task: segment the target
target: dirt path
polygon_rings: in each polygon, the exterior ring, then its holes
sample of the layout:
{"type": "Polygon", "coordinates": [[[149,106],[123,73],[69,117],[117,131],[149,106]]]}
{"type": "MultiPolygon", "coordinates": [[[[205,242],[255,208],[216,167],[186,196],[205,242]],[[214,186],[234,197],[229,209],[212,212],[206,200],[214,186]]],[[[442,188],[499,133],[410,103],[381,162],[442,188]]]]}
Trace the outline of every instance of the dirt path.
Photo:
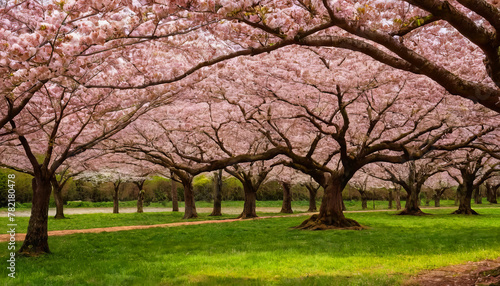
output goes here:
{"type": "MultiPolygon", "coordinates": [[[[164,227],[173,227],[189,225],[211,224],[220,223],[226,223],[238,221],[242,221],[255,220],[284,217],[288,217],[309,216],[315,213],[301,213],[299,214],[284,215],[272,216],[264,216],[251,219],[233,219],[211,220],[200,221],[182,222],[169,223],[165,224],[145,225],[121,226],[101,228],[82,229],[70,230],[60,230],[48,231],[48,236],[60,236],[79,233],[90,233],[111,232],[153,228],[164,227]]],[[[26,234],[24,233],[16,233],[15,238],[15,242],[24,241],[26,234]]],[[[5,242],[9,241],[11,237],[10,234],[0,234],[0,242],[5,242]]]]}
{"type": "Polygon", "coordinates": [[[449,286],[466,286],[487,285],[496,286],[500,285],[500,258],[493,260],[487,260],[476,262],[469,262],[465,264],[448,266],[423,272],[408,281],[405,285],[438,286],[448,285],[449,286]]]}

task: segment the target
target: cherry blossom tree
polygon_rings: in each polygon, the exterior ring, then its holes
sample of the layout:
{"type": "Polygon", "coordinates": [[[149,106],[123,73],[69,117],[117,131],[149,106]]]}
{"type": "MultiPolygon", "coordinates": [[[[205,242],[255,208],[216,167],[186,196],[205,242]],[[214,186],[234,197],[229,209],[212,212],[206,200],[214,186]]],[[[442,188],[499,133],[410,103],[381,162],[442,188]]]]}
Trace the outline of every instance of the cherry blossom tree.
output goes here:
{"type": "Polygon", "coordinates": [[[401,186],[406,191],[407,195],[405,209],[398,214],[405,215],[424,215],[419,206],[420,198],[419,196],[427,180],[431,177],[439,173],[444,172],[450,164],[445,162],[439,162],[439,158],[432,156],[434,155],[430,153],[431,159],[422,159],[409,161],[403,164],[395,165],[380,165],[386,173],[386,176],[381,176],[374,174],[371,175],[383,180],[391,181],[401,186]]]}
{"type": "MultiPolygon", "coordinates": [[[[460,125],[455,125],[455,118],[443,112],[442,99],[429,97],[424,102],[422,97],[414,97],[410,90],[418,90],[422,93],[432,94],[443,90],[435,90],[432,85],[421,86],[421,78],[414,78],[410,81],[397,83],[391,75],[391,71],[369,60],[359,62],[359,57],[345,56],[336,67],[321,55],[314,54],[319,64],[309,66],[309,72],[301,72],[300,63],[291,63],[287,66],[263,73],[267,77],[256,77],[245,73],[237,75],[219,72],[220,96],[241,110],[242,116],[264,135],[273,146],[285,149],[286,158],[281,163],[310,175],[326,190],[319,215],[314,216],[298,227],[309,229],[322,229],[336,227],[359,227],[358,223],[343,216],[341,192],[355,173],[364,166],[377,162],[401,163],[419,158],[432,150],[445,150],[467,145],[481,135],[492,131],[492,129],[476,125],[469,128],[468,134],[458,139],[453,134],[459,130],[460,125]],[[246,100],[240,101],[241,90],[245,90],[246,100]],[[335,82],[342,79],[347,88],[343,88],[335,82]],[[352,70],[357,71],[365,76],[353,75],[352,70]],[[247,81],[237,80],[241,76],[246,76],[247,81]],[[256,99],[247,99],[252,92],[256,99]],[[232,84],[223,84],[223,78],[232,84]]],[[[307,49],[299,54],[306,62],[311,55],[307,49]]],[[[287,52],[297,54],[297,50],[291,50],[287,52]]]]}
{"type": "MultiPolygon", "coordinates": [[[[183,183],[186,207],[184,219],[197,217],[192,190],[192,180],[196,175],[206,172],[224,169],[229,172],[228,167],[241,163],[258,164],[253,162],[273,158],[282,152],[280,148],[263,149],[258,145],[252,144],[253,140],[240,141],[245,130],[239,129],[235,130],[234,126],[222,107],[217,109],[208,103],[180,100],[174,105],[167,106],[163,109],[159,109],[138,121],[125,133],[109,148],[117,152],[123,152],[138,160],[147,161],[166,168],[183,183]],[[223,139],[221,134],[232,135],[223,139]],[[237,138],[234,142],[231,138],[237,138]]],[[[239,171],[237,166],[232,171],[239,171]]]]}
{"type": "MultiPolygon", "coordinates": [[[[189,10],[211,14],[213,20],[224,19],[210,27],[211,39],[219,43],[221,53],[214,52],[208,57],[202,57],[191,65],[185,66],[177,73],[177,77],[186,77],[206,67],[222,63],[228,60],[244,56],[254,56],[288,48],[295,49],[299,46],[311,47],[317,50],[347,49],[365,54],[378,61],[401,71],[425,76],[440,85],[450,93],[479,103],[495,111],[500,111],[500,64],[498,32],[500,13],[493,2],[484,0],[444,1],[437,0],[415,1],[411,0],[391,1],[366,0],[360,1],[334,1],[322,0],[294,1],[230,1],[223,0],[211,2],[189,1],[189,10]]],[[[154,79],[128,85],[88,85],[89,87],[142,88],[170,83],[171,79],[154,79]]],[[[285,53],[280,53],[277,62],[289,61],[294,58],[284,57],[285,53]]]]}
{"type": "Polygon", "coordinates": [[[455,163],[452,169],[448,170],[448,174],[460,185],[457,190],[460,203],[458,209],[453,214],[465,214],[469,215],[478,213],[471,208],[471,201],[474,190],[478,188],[487,180],[500,170],[500,161],[488,155],[488,153],[472,149],[473,150],[461,150],[456,152],[454,160],[455,163]]]}

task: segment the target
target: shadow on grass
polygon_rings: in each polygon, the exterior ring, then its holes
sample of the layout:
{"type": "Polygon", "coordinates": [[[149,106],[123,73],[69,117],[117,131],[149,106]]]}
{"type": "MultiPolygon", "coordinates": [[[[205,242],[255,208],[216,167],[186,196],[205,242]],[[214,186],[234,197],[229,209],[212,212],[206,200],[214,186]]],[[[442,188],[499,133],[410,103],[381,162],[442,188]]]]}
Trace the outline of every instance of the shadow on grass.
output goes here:
{"type": "Polygon", "coordinates": [[[406,278],[401,275],[386,275],[382,276],[370,275],[331,275],[310,275],[294,278],[275,278],[271,280],[250,278],[244,278],[226,277],[205,275],[201,276],[193,277],[193,280],[186,283],[183,285],[197,285],[201,286],[210,285],[279,285],[288,285],[292,286],[301,285],[333,285],[337,286],[350,285],[398,285],[406,278]]]}

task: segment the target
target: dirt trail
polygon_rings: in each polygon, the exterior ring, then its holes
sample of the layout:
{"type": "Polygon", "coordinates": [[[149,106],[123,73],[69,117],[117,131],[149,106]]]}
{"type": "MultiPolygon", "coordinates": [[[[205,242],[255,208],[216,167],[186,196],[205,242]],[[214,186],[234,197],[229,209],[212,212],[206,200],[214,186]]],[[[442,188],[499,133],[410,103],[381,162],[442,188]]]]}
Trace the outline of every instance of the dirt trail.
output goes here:
{"type": "MultiPolygon", "coordinates": [[[[181,222],[169,223],[165,224],[145,225],[121,226],[101,228],[82,229],[70,230],[60,230],[48,231],[48,236],[60,236],[79,233],[91,233],[110,232],[131,230],[140,229],[156,228],[161,227],[173,227],[189,225],[211,224],[220,223],[227,223],[231,222],[240,221],[256,220],[273,218],[286,217],[310,216],[315,213],[301,213],[299,214],[284,215],[274,216],[264,216],[251,219],[233,219],[211,220],[199,221],[181,222]]],[[[16,242],[23,241],[26,235],[25,233],[16,233],[15,238],[16,242]]],[[[0,234],[0,242],[7,242],[11,238],[10,234],[0,234]]]]}
{"type": "Polygon", "coordinates": [[[454,265],[422,272],[403,285],[410,286],[416,285],[425,286],[441,286],[445,285],[454,286],[474,286],[485,285],[496,286],[500,285],[500,258],[493,260],[487,260],[476,262],[469,262],[465,264],[454,265]]]}

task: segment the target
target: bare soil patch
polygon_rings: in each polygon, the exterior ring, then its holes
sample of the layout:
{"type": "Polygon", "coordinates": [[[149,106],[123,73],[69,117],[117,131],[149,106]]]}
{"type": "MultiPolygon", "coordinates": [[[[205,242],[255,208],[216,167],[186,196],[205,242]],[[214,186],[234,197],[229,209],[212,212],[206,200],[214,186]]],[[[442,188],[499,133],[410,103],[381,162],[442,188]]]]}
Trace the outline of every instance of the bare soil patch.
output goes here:
{"type": "Polygon", "coordinates": [[[500,257],[494,260],[487,260],[476,262],[469,262],[465,264],[449,266],[433,270],[425,271],[416,276],[406,283],[407,286],[413,285],[430,286],[487,286],[500,286],[500,257]]]}

